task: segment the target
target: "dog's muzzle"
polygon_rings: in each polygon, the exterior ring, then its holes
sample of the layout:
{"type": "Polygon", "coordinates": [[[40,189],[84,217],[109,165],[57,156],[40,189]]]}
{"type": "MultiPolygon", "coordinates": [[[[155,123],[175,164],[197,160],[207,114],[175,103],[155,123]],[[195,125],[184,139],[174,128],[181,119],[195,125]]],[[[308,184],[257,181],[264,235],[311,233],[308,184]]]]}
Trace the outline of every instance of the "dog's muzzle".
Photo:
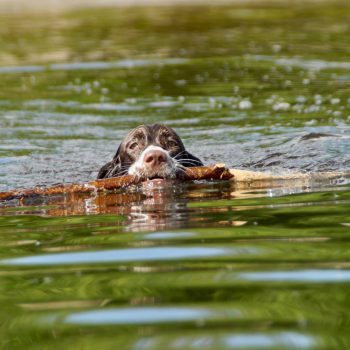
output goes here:
{"type": "Polygon", "coordinates": [[[147,147],[141,154],[138,160],[132,164],[132,165],[129,169],[128,174],[137,176],[146,179],[153,179],[157,178],[168,179],[172,179],[176,177],[176,166],[175,162],[166,150],[158,146],[152,146],[147,147]]]}

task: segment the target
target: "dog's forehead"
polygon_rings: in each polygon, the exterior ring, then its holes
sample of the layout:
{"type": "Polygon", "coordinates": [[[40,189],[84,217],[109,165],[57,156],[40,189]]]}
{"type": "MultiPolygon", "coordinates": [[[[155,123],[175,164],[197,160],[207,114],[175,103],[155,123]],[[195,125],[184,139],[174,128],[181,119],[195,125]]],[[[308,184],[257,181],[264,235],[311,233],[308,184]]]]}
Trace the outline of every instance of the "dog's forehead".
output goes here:
{"type": "Polygon", "coordinates": [[[177,134],[169,127],[163,125],[157,124],[152,124],[150,125],[141,125],[130,131],[128,135],[126,136],[125,141],[129,140],[133,138],[140,138],[145,137],[149,140],[153,140],[161,136],[173,136],[178,138],[177,134]]]}
{"type": "Polygon", "coordinates": [[[135,138],[138,138],[145,137],[146,133],[146,129],[144,125],[141,125],[133,129],[125,136],[124,141],[125,142],[127,142],[135,138]]]}
{"type": "Polygon", "coordinates": [[[164,125],[156,124],[154,125],[152,125],[151,128],[154,136],[177,136],[175,132],[169,127],[164,125]]]}

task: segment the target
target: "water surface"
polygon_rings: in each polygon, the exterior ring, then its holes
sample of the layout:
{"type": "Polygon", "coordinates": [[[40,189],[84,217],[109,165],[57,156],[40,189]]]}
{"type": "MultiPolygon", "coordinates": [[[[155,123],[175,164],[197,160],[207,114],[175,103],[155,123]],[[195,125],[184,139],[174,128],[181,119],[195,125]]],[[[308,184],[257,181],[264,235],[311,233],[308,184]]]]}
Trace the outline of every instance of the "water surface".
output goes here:
{"type": "MultiPolygon", "coordinates": [[[[348,349],[350,258],[348,236],[350,221],[350,191],[346,180],[336,182],[311,186],[241,190],[226,182],[197,182],[155,189],[146,188],[96,196],[76,195],[2,203],[0,207],[0,262],[1,348],[97,349],[348,349]]],[[[350,25],[350,5],[344,1],[297,4],[262,2],[255,4],[201,5],[81,9],[37,14],[15,12],[0,15],[0,38],[2,51],[0,61],[0,190],[58,183],[87,181],[95,177],[100,166],[110,159],[126,132],[139,124],[161,122],[173,127],[181,135],[187,148],[206,163],[225,162],[228,166],[281,174],[298,171],[348,170],[350,163],[350,25]]]]}

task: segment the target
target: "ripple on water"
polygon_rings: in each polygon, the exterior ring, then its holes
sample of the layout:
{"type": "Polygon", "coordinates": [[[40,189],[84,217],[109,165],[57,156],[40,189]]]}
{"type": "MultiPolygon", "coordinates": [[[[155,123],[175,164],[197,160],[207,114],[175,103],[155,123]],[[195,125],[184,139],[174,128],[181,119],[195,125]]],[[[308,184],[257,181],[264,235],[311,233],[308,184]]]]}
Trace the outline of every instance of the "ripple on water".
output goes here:
{"type": "Polygon", "coordinates": [[[188,60],[181,58],[165,58],[163,59],[145,59],[141,60],[135,59],[128,59],[116,61],[106,62],[102,61],[88,62],[79,62],[50,64],[46,66],[37,65],[25,66],[10,66],[8,67],[4,66],[0,67],[0,73],[15,73],[30,73],[48,71],[58,71],[62,70],[66,71],[75,70],[103,70],[115,68],[131,68],[144,67],[158,65],[171,65],[184,64],[188,60]]]}
{"type": "Polygon", "coordinates": [[[124,325],[131,324],[135,325],[140,324],[148,324],[168,322],[176,322],[193,321],[197,322],[203,319],[207,319],[212,316],[213,312],[209,310],[196,308],[172,307],[127,307],[125,308],[114,308],[91,310],[84,312],[73,313],[65,317],[63,322],[69,324],[93,325],[104,324],[120,324],[124,325]]]}
{"type": "Polygon", "coordinates": [[[264,281],[287,282],[296,282],[319,283],[345,283],[350,281],[350,271],[348,270],[335,269],[329,270],[318,270],[313,270],[285,271],[267,271],[251,272],[243,273],[239,274],[239,278],[246,280],[255,281],[264,281]]]}
{"type": "Polygon", "coordinates": [[[137,341],[133,347],[135,350],[154,349],[161,349],[165,347],[173,349],[233,349],[264,349],[277,348],[300,349],[309,349],[322,344],[317,338],[301,332],[284,331],[276,332],[265,333],[261,332],[249,333],[221,333],[214,335],[207,332],[203,332],[197,335],[190,336],[185,334],[176,337],[169,342],[165,337],[157,336],[144,337],[137,341]]]}
{"type": "MultiPolygon", "coordinates": [[[[159,306],[139,307],[110,308],[71,313],[64,317],[52,315],[46,317],[41,321],[45,323],[63,323],[69,325],[91,326],[116,325],[149,325],[169,323],[174,324],[181,322],[194,322],[199,325],[203,325],[209,321],[213,322],[223,320],[228,321],[241,318],[240,312],[233,309],[223,310],[212,308],[212,309],[184,307],[180,306],[174,307],[159,306]]],[[[285,347],[299,349],[309,348],[315,346],[316,344],[320,345],[320,341],[315,337],[300,332],[290,331],[272,332],[267,333],[259,332],[251,333],[221,334],[218,337],[213,334],[191,336],[186,335],[186,333],[181,336],[173,337],[170,343],[166,344],[172,348],[196,348],[200,347],[202,349],[219,347],[222,348],[266,348],[285,347]]],[[[134,345],[134,349],[157,348],[164,343],[164,337],[160,336],[149,336],[151,337],[139,339],[134,345]]]]}
{"type": "Polygon", "coordinates": [[[129,249],[111,250],[84,252],[65,253],[57,254],[37,255],[11,259],[0,260],[1,265],[51,265],[82,264],[111,263],[116,262],[158,261],[208,258],[218,256],[231,256],[252,254],[256,253],[256,248],[237,248],[205,247],[155,247],[153,248],[141,248],[129,249]]]}
{"type": "Polygon", "coordinates": [[[277,60],[274,56],[262,55],[247,55],[247,59],[254,59],[260,61],[264,61],[265,60],[269,61],[273,61],[277,64],[283,66],[295,66],[306,69],[311,70],[336,69],[346,69],[346,70],[350,69],[350,62],[329,61],[325,60],[317,59],[293,58],[277,58],[277,60]]]}
{"type": "MultiPolygon", "coordinates": [[[[9,348],[129,349],[138,350],[191,349],[311,349],[349,349],[349,209],[349,186],[338,186],[341,182],[274,189],[241,191],[232,183],[201,182],[150,192],[126,192],[97,196],[64,196],[56,198],[32,198],[0,207],[0,304],[1,344],[9,348]]],[[[1,15],[0,98],[0,188],[29,187],[39,184],[88,181],[95,177],[98,169],[113,157],[120,141],[129,130],[139,124],[161,122],[173,127],[183,139],[187,149],[207,163],[225,162],[228,166],[253,169],[278,174],[299,171],[348,170],[350,163],[349,28],[350,2],[345,0],[317,1],[317,7],[289,1],[259,1],[259,6],[241,1],[221,6],[154,6],[149,11],[143,8],[100,8],[55,12],[47,16],[9,13],[1,15]]]]}

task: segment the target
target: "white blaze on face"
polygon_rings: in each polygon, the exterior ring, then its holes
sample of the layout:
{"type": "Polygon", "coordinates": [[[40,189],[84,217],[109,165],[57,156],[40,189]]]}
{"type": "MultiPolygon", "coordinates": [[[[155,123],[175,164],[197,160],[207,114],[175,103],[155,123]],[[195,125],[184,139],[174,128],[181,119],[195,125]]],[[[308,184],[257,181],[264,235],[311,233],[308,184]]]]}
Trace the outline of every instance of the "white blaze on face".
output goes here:
{"type": "Polygon", "coordinates": [[[140,155],[138,159],[131,165],[128,171],[128,175],[134,175],[146,178],[158,177],[163,178],[176,178],[176,166],[174,161],[167,151],[162,148],[158,146],[151,145],[146,148],[140,155]],[[165,156],[165,162],[152,166],[148,165],[145,161],[146,156],[155,151],[160,152],[165,156]]]}

